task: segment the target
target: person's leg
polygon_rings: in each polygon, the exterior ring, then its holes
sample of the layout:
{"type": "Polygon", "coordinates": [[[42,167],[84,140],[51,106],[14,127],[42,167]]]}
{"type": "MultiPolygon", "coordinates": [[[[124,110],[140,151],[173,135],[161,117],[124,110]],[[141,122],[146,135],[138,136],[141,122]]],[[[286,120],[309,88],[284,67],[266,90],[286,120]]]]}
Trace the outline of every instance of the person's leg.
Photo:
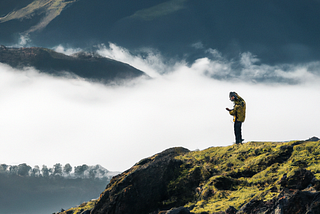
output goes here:
{"type": "Polygon", "coordinates": [[[242,122],[236,121],[234,124],[234,129],[236,144],[238,144],[242,143],[242,135],[241,130],[242,122]]]}

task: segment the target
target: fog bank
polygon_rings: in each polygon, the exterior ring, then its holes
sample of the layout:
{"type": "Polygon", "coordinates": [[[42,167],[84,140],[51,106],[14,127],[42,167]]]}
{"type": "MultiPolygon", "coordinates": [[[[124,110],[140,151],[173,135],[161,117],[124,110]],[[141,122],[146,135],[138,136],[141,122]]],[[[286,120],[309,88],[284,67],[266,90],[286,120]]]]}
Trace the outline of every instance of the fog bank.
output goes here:
{"type": "MultiPolygon", "coordinates": [[[[150,50],[143,50],[143,54],[132,54],[128,50],[111,43],[109,47],[101,46],[100,54],[129,64],[144,71],[153,78],[149,79],[137,79],[120,84],[106,85],[86,81],[82,79],[71,79],[67,77],[53,77],[31,68],[18,70],[0,63],[0,123],[2,148],[0,154],[0,163],[13,164],[26,163],[31,166],[44,164],[52,166],[56,163],[76,165],[86,164],[91,165],[99,164],[111,171],[124,171],[143,158],[150,156],[170,147],[182,146],[191,150],[207,148],[213,146],[230,146],[234,141],[232,118],[224,108],[233,106],[228,97],[229,91],[237,91],[247,102],[247,117],[243,127],[243,136],[246,141],[281,141],[305,139],[319,135],[317,123],[320,116],[318,111],[320,104],[317,99],[320,95],[318,62],[304,65],[284,65],[272,66],[259,63],[258,58],[250,53],[243,53],[238,60],[226,61],[217,50],[208,50],[208,57],[200,58],[191,64],[180,61],[165,61],[161,54],[150,50]]],[[[60,46],[60,51],[66,51],[60,46]]],[[[74,53],[69,48],[68,53],[74,53]]]]}

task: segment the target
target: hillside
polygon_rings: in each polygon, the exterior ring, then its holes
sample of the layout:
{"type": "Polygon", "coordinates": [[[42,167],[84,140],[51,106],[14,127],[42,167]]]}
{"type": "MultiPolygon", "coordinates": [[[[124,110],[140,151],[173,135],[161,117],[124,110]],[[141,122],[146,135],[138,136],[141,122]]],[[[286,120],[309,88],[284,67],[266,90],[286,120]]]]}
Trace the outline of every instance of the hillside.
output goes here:
{"type": "Polygon", "coordinates": [[[184,148],[172,148],[140,161],[128,170],[113,178],[99,198],[66,211],[60,212],[60,214],[78,214],[82,213],[101,214],[113,214],[128,213],[132,214],[165,213],[200,213],[204,214],[221,213],[281,213],[285,214],[312,213],[319,213],[320,203],[319,193],[320,187],[320,140],[314,137],[304,141],[276,142],[249,142],[242,145],[235,145],[224,147],[212,147],[202,151],[190,151],[184,148]]]}
{"type": "Polygon", "coordinates": [[[13,11],[9,13],[5,16],[4,17],[0,17],[0,23],[5,22],[12,20],[19,19],[21,20],[31,18],[29,17],[35,16],[39,14],[45,14],[44,18],[42,18],[41,22],[34,26],[29,30],[25,33],[29,33],[43,28],[62,12],[62,10],[66,7],[71,3],[75,2],[75,1],[53,0],[36,0],[31,3],[25,7],[22,8],[16,11],[13,11]]]}
{"type": "Polygon", "coordinates": [[[0,63],[4,63],[16,68],[33,67],[40,71],[54,75],[65,75],[69,72],[68,76],[76,75],[83,78],[105,82],[114,81],[120,79],[133,78],[145,75],[145,73],[127,64],[103,57],[102,57],[95,53],[80,52],[70,56],[56,52],[50,49],[37,47],[27,48],[8,48],[4,46],[1,46],[0,51],[0,63]]]}
{"type": "Polygon", "coordinates": [[[29,40],[28,45],[51,48],[59,45],[70,46],[76,48],[88,48],[102,43],[107,44],[111,42],[132,50],[148,47],[157,49],[169,59],[178,55],[184,60],[187,54],[189,62],[203,56],[209,56],[203,52],[209,48],[216,49],[226,56],[232,58],[237,57],[240,52],[251,52],[267,63],[284,63],[318,61],[320,54],[320,44],[318,39],[320,35],[318,13],[320,6],[319,1],[302,2],[298,0],[240,1],[220,1],[204,0],[200,1],[184,0],[141,0],[137,1],[127,0],[114,1],[96,0],[2,0],[0,10],[0,43],[8,46],[18,44],[22,35],[29,40]]]}

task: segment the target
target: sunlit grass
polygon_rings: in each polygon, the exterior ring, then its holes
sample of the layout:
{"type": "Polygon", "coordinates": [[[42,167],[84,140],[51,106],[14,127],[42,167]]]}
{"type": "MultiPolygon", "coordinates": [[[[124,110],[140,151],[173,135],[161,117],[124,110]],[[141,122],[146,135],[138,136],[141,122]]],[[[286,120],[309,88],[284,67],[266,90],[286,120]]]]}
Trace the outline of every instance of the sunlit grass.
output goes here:
{"type": "MultiPolygon", "coordinates": [[[[278,196],[282,188],[279,183],[280,180],[285,173],[289,177],[294,174],[297,169],[305,168],[315,174],[316,178],[320,179],[320,142],[294,141],[288,142],[251,142],[241,145],[234,145],[226,147],[213,147],[200,151],[194,151],[175,157],[183,162],[178,176],[167,185],[168,192],[177,194],[162,203],[168,205],[175,203],[179,200],[185,203],[184,206],[190,208],[192,212],[197,213],[206,212],[210,213],[215,212],[225,211],[228,207],[232,206],[238,209],[252,200],[259,200],[268,201],[278,196]],[[190,180],[199,182],[198,188],[190,191],[190,185],[186,185],[190,180]]],[[[139,166],[147,163],[153,160],[156,156],[141,160],[132,168],[124,173],[122,179],[125,179],[125,173],[129,174],[135,171],[139,166]]],[[[83,205],[82,209],[92,209],[96,201],[83,205]]],[[[108,187],[109,189],[121,182],[121,178],[108,187]]],[[[74,214],[81,210],[81,207],[73,208],[74,214]]]]}
{"type": "Polygon", "coordinates": [[[90,200],[92,201],[82,203],[82,204],[77,207],[71,208],[67,210],[60,213],[58,214],[64,214],[72,212],[73,214],[80,213],[84,211],[93,209],[95,205],[97,202],[97,200],[90,200]]]}
{"type": "MultiPolygon", "coordinates": [[[[267,201],[279,195],[281,187],[278,182],[285,173],[289,176],[293,175],[295,170],[302,168],[309,170],[315,174],[316,178],[320,179],[320,150],[319,141],[313,142],[307,142],[291,141],[289,142],[251,142],[241,145],[234,145],[227,147],[214,147],[201,151],[194,151],[182,156],[176,157],[195,167],[200,168],[202,172],[209,172],[210,175],[205,176],[200,184],[202,188],[202,192],[193,202],[189,202],[184,206],[193,208],[192,212],[196,213],[225,211],[230,205],[238,209],[244,204],[254,199],[267,201]],[[221,179],[221,175],[225,182],[231,183],[225,191],[216,187],[216,181],[221,179]],[[202,197],[203,192],[210,190],[211,194],[207,197],[202,197]]],[[[183,180],[186,174],[190,173],[194,168],[182,170],[182,177],[178,178],[183,180]]]]}

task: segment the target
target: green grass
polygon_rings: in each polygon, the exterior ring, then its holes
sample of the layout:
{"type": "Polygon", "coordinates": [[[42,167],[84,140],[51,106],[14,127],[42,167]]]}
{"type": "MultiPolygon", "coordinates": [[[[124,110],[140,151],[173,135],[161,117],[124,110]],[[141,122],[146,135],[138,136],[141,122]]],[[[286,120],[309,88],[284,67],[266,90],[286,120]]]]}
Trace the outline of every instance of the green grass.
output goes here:
{"type": "Polygon", "coordinates": [[[84,211],[93,209],[95,205],[97,202],[97,200],[90,200],[92,201],[82,203],[82,204],[77,207],[71,208],[65,211],[58,213],[61,214],[66,214],[68,211],[68,213],[72,211],[73,213],[74,214],[80,213],[84,211]]]}
{"type": "Polygon", "coordinates": [[[300,168],[304,168],[313,172],[316,178],[320,179],[320,145],[319,141],[313,142],[306,142],[292,141],[290,142],[251,142],[241,145],[234,145],[226,147],[214,147],[201,151],[195,151],[176,158],[185,161],[179,178],[172,182],[171,186],[183,184],[184,180],[189,178],[193,171],[197,170],[201,172],[199,186],[202,189],[200,193],[194,193],[194,199],[186,203],[185,207],[193,207],[192,212],[196,213],[225,211],[230,205],[238,209],[244,204],[253,199],[257,199],[267,201],[277,196],[280,192],[281,187],[278,182],[285,173],[288,177],[294,174],[294,171],[300,168]]]}
{"type": "MultiPolygon", "coordinates": [[[[180,204],[190,208],[192,212],[197,213],[206,212],[210,213],[214,212],[225,211],[230,205],[238,209],[245,204],[254,199],[267,201],[278,196],[282,188],[279,183],[280,180],[285,173],[289,177],[295,173],[295,170],[302,168],[309,170],[314,174],[316,178],[320,179],[320,141],[313,142],[301,141],[292,141],[288,142],[249,142],[242,145],[234,145],[226,147],[213,147],[200,151],[194,151],[175,157],[182,161],[178,176],[168,184],[167,189],[170,196],[168,200],[163,201],[164,205],[180,204]]],[[[74,214],[83,208],[91,210],[94,205],[95,201],[80,208],[73,208],[74,214]]],[[[134,171],[138,166],[149,162],[153,157],[142,160],[127,173],[134,171]]],[[[120,183],[121,179],[112,183],[107,190],[120,183]]]]}

